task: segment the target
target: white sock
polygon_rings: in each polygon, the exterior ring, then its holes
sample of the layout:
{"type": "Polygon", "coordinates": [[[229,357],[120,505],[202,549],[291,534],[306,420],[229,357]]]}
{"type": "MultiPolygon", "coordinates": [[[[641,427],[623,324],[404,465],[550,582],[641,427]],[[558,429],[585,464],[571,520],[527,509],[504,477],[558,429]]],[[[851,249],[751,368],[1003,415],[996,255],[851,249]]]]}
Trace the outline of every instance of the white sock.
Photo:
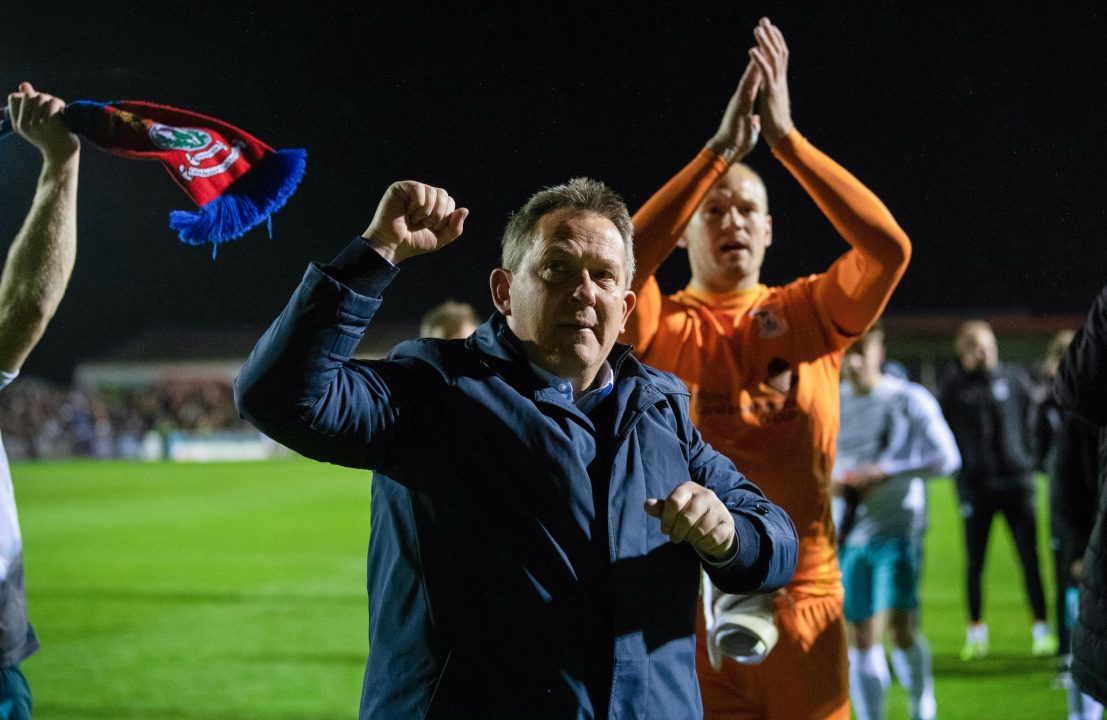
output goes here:
{"type": "Polygon", "coordinates": [[[967,637],[970,642],[988,642],[988,626],[984,623],[976,623],[969,626],[967,632],[967,637]]]}
{"type": "Polygon", "coordinates": [[[916,634],[914,644],[906,650],[893,646],[891,653],[892,666],[900,683],[906,689],[909,699],[909,714],[912,720],[933,720],[936,713],[936,705],[930,648],[924,636],[916,634]]]}
{"type": "Polygon", "coordinates": [[[848,648],[849,660],[850,694],[857,720],[882,720],[884,697],[890,682],[890,674],[882,645],[877,644],[867,649],[848,648]]]}
{"type": "Polygon", "coordinates": [[[1044,621],[1035,621],[1032,627],[1032,639],[1037,640],[1050,634],[1050,630],[1048,623],[1044,621]]]}

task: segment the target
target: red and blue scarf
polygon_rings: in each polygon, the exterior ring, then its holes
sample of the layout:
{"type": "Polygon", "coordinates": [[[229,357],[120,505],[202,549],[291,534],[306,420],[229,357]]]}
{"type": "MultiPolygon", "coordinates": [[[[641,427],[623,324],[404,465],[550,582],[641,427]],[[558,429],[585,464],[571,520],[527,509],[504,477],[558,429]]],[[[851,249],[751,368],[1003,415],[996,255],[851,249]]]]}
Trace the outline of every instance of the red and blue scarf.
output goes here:
{"type": "MultiPolygon", "coordinates": [[[[230,124],[197,113],[143,101],[98,102],[76,101],[68,104],[62,112],[62,120],[69,129],[106,151],[128,158],[158,160],[198,207],[197,211],[172,211],[169,216],[169,226],[177,231],[181,241],[194,246],[213,243],[213,256],[220,243],[239,237],[265,220],[271,230],[271,215],[282,207],[295,190],[305,171],[306,151],[302,149],[276,150],[248,133],[230,124]]],[[[12,129],[6,118],[0,125],[0,138],[12,129]]]]}

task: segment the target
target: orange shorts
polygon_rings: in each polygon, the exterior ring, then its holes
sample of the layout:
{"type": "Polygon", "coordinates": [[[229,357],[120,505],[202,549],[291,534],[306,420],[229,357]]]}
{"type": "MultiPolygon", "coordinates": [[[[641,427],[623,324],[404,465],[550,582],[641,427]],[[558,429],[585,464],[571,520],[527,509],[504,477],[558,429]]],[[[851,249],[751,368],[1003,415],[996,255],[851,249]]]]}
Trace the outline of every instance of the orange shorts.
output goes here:
{"type": "Polygon", "coordinates": [[[762,664],[744,665],[725,658],[721,672],[716,672],[709,663],[705,640],[705,624],[701,602],[697,623],[697,668],[703,700],[705,720],[850,720],[847,647],[841,597],[807,598],[791,602],[785,594],[778,598],[775,618],[780,639],[762,664]]]}

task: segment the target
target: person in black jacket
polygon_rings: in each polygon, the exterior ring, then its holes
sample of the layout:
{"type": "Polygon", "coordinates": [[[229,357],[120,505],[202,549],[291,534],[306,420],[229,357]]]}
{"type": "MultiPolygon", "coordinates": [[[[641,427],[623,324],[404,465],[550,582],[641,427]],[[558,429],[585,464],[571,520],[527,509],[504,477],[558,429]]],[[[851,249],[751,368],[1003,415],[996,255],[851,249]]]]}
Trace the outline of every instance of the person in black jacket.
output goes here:
{"type": "Polygon", "coordinates": [[[1002,512],[1012,533],[1023,572],[1027,596],[1034,618],[1032,651],[1037,657],[1056,654],[1057,642],[1046,620],[1046,604],[1039,572],[1036,537],[1035,492],[1032,475],[1033,459],[1030,447],[1029,424],[1033,401],[1028,375],[1019,368],[999,363],[995,335],[987,322],[973,321],[963,324],[954,340],[959,362],[953,364],[940,383],[939,400],[962,454],[962,467],[955,478],[964,521],[967,556],[967,593],[970,624],[961,657],[964,661],[984,657],[988,650],[987,625],[983,622],[981,579],[992,518],[998,512],[1002,512]]]}
{"type": "MultiPolygon", "coordinates": [[[[1079,614],[1072,636],[1072,674],[1078,687],[1102,703],[1107,703],[1107,567],[1107,432],[1107,301],[1106,286],[1094,302],[1085,324],[1076,334],[1054,379],[1054,393],[1060,405],[1099,427],[1099,471],[1095,518],[1082,560],[1071,568],[1080,581],[1079,614]]],[[[1066,487],[1064,496],[1070,504],[1087,503],[1087,491],[1075,485],[1066,487]]]]}
{"type": "Polygon", "coordinates": [[[1097,457],[1098,433],[1095,427],[1061,407],[1052,393],[1053,380],[1059,364],[1074,336],[1074,330],[1063,330],[1055,336],[1035,376],[1036,406],[1033,425],[1034,435],[1035,467],[1049,476],[1050,534],[1054,560],[1055,594],[1055,620],[1059,644],[1060,672],[1059,683],[1067,687],[1072,684],[1068,670],[1070,661],[1070,625],[1068,618],[1069,597],[1077,591],[1077,580],[1072,574],[1072,567],[1083,555],[1094,518],[1098,462],[1097,457]]]}

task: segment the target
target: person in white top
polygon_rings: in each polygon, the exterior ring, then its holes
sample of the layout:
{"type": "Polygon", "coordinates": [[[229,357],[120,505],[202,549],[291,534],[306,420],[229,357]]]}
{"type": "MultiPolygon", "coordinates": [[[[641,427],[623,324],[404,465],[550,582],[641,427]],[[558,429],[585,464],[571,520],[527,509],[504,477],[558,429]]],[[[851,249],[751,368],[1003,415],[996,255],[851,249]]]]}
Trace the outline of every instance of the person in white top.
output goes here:
{"type": "MultiPolygon", "coordinates": [[[[30,211],[9,250],[0,279],[0,388],[11,382],[42,335],[60,303],[73,268],[76,251],[76,204],[80,143],[62,124],[60,114],[65,102],[53,96],[37,91],[26,81],[7,100],[6,114],[14,132],[40,151],[43,163],[30,211]]],[[[31,694],[19,664],[37,649],[39,643],[27,618],[20,530],[7,457],[0,444],[0,717],[4,720],[24,720],[31,717],[31,694]]]]}
{"type": "Polygon", "coordinates": [[[883,332],[879,325],[866,332],[846,352],[842,365],[841,422],[832,481],[836,489],[835,514],[845,595],[845,613],[849,646],[851,699],[859,720],[882,718],[884,699],[890,678],[881,638],[888,629],[892,643],[892,662],[898,678],[908,693],[911,718],[932,719],[936,713],[930,652],[924,637],[918,631],[918,586],[923,540],[927,523],[924,478],[954,472],[961,464],[956,442],[934,397],[922,386],[882,372],[884,357],[883,332]]]}

